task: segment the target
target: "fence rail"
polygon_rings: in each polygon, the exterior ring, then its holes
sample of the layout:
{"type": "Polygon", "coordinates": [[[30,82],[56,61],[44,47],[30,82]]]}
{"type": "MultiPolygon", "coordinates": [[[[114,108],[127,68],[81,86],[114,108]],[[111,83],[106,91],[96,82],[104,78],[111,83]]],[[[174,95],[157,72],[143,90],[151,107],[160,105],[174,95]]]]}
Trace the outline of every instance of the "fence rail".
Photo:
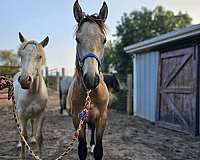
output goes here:
{"type": "Polygon", "coordinates": [[[8,89],[3,89],[5,90],[0,91],[0,99],[7,99],[8,98],[8,94],[6,93],[8,93],[8,89]]]}
{"type": "MultiPolygon", "coordinates": [[[[115,94],[115,96],[117,96],[118,101],[111,106],[111,107],[116,109],[119,110],[125,111],[129,114],[133,114],[133,79],[131,74],[130,74],[126,76],[118,76],[119,80],[124,83],[121,83],[121,91],[115,94]]],[[[51,69],[50,69],[47,67],[45,67],[45,71],[46,72],[42,71],[42,74],[44,77],[47,87],[58,91],[59,89],[59,82],[65,75],[65,68],[62,68],[61,73],[61,74],[59,73],[57,68],[51,69]],[[43,75],[44,74],[45,72],[45,75],[43,75]]],[[[2,91],[0,91],[0,99],[7,99],[7,91],[6,89],[2,91]]],[[[0,71],[2,68],[11,69],[15,69],[19,70],[19,66],[0,66],[0,71]]],[[[12,79],[15,73],[4,73],[0,72],[0,75],[6,76],[12,79]]]]}
{"type": "Polygon", "coordinates": [[[63,78],[62,77],[66,76],[65,75],[65,68],[62,68],[61,75],[60,77],[60,73],[59,73],[57,68],[51,69],[50,70],[47,66],[45,69],[45,81],[47,85],[47,87],[54,89],[58,91],[59,89],[59,80],[63,78]]]}

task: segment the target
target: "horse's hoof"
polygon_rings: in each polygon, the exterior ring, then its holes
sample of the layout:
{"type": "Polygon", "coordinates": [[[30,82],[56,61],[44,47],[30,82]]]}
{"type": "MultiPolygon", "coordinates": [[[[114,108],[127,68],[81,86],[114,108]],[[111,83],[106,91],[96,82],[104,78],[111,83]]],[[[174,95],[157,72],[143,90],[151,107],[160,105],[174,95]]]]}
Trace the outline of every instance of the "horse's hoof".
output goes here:
{"type": "Polygon", "coordinates": [[[21,142],[18,142],[17,145],[18,150],[20,147],[21,149],[22,144],[21,146],[21,142]]]}
{"type": "Polygon", "coordinates": [[[60,110],[60,114],[62,115],[63,114],[63,110],[61,108],[60,110]]]}
{"type": "Polygon", "coordinates": [[[69,114],[66,110],[65,112],[64,110],[63,115],[68,116],[69,116],[69,114]]]}
{"type": "Polygon", "coordinates": [[[95,145],[92,145],[90,149],[90,152],[93,153],[94,153],[94,151],[95,145]]]}
{"type": "Polygon", "coordinates": [[[30,143],[32,144],[36,144],[36,141],[35,137],[31,137],[30,143]]]}

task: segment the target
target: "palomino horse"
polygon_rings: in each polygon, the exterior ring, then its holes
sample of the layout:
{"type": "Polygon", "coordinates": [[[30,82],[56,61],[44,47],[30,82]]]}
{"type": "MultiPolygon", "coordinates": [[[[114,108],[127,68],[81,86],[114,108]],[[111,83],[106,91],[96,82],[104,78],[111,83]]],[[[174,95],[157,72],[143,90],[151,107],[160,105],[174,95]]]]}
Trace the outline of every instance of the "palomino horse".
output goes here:
{"type": "MultiPolygon", "coordinates": [[[[109,100],[109,93],[105,83],[104,84],[103,75],[101,71],[101,60],[103,56],[104,50],[104,46],[106,42],[105,29],[105,23],[107,16],[108,12],[108,8],[105,1],[98,15],[93,15],[89,16],[84,14],[77,0],[74,5],[74,14],[75,18],[78,23],[78,27],[76,33],[77,48],[76,59],[76,70],[73,81],[69,89],[68,96],[68,102],[71,109],[71,114],[73,119],[73,123],[76,129],[78,128],[80,120],[79,117],[79,113],[83,110],[86,97],[86,92],[91,89],[90,95],[92,102],[87,120],[87,124],[91,127],[92,131],[91,141],[90,145],[93,146],[95,145],[94,150],[94,156],[95,160],[101,160],[103,156],[103,152],[102,139],[106,126],[107,120],[107,107],[109,100]],[[94,139],[94,132],[96,128],[96,145],[94,139]]],[[[80,160],[85,160],[87,155],[87,145],[85,132],[86,128],[86,124],[84,124],[79,136],[79,140],[78,153],[80,160]]]]}
{"type": "MultiPolygon", "coordinates": [[[[65,76],[64,78],[63,76],[63,79],[59,81],[59,91],[60,107],[60,114],[62,114],[65,109],[68,112],[70,110],[68,105],[68,107],[66,107],[67,103],[66,102],[69,88],[73,80],[73,77],[69,76],[65,76]]],[[[105,82],[110,93],[110,97],[112,97],[112,91],[118,92],[120,90],[120,86],[119,81],[115,74],[103,73],[104,81],[105,82]]],[[[110,101],[113,98],[109,98],[110,101]]]]}
{"type": "MultiPolygon", "coordinates": [[[[36,142],[40,156],[41,154],[41,147],[43,138],[42,135],[42,128],[44,117],[44,111],[46,107],[47,103],[48,95],[47,88],[42,76],[41,72],[41,68],[45,63],[45,54],[43,49],[48,43],[49,39],[47,36],[42,42],[38,43],[35,41],[28,41],[23,37],[21,33],[19,33],[19,37],[22,44],[21,44],[19,48],[18,53],[21,59],[21,72],[17,73],[14,78],[14,94],[16,102],[16,112],[22,131],[23,136],[27,139],[27,124],[30,119],[32,127],[32,142],[36,142]]],[[[25,144],[21,139],[21,156],[20,154],[21,159],[25,159],[25,144]]]]}

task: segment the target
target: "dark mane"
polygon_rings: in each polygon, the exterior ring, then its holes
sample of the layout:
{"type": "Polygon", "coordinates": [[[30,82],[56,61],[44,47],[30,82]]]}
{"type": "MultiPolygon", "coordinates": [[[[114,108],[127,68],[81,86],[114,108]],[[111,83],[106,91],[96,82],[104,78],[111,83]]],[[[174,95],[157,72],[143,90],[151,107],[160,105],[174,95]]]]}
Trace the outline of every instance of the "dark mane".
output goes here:
{"type": "Polygon", "coordinates": [[[32,40],[33,41],[28,41],[23,47],[24,50],[28,44],[32,44],[36,46],[39,44],[37,42],[32,40]]]}
{"type": "Polygon", "coordinates": [[[88,22],[96,23],[99,27],[103,34],[104,33],[105,35],[107,27],[106,26],[104,22],[102,20],[98,15],[99,14],[94,14],[92,15],[85,15],[84,17],[78,25],[76,32],[77,33],[80,28],[81,27],[83,23],[88,22]]]}

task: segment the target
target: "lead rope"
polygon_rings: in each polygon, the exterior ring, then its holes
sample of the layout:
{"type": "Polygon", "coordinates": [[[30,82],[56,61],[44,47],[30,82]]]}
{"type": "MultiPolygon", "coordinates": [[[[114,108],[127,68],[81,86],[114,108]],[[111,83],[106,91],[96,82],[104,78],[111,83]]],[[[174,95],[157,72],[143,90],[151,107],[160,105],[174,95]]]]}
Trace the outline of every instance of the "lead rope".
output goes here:
{"type": "Polygon", "coordinates": [[[65,151],[57,158],[56,159],[56,160],[60,160],[69,153],[70,150],[71,152],[72,148],[72,147],[77,139],[78,139],[80,132],[84,124],[86,119],[88,118],[89,110],[91,105],[91,101],[90,94],[91,90],[87,91],[86,101],[85,102],[84,109],[80,112],[79,116],[80,120],[79,126],[77,130],[75,132],[70,143],[65,146],[65,151]]]}
{"type": "Polygon", "coordinates": [[[3,86],[3,88],[0,87],[0,89],[8,88],[8,100],[10,100],[11,98],[13,105],[13,116],[16,123],[17,129],[22,140],[25,144],[25,146],[28,151],[34,159],[39,160],[43,160],[38,156],[36,155],[28,143],[25,137],[23,136],[21,127],[19,122],[18,119],[16,112],[16,104],[14,95],[14,91],[13,82],[12,80],[4,79],[3,80],[1,79],[0,78],[1,82],[0,84],[4,84],[5,85],[0,85],[1,86],[3,86]]]}
{"type": "MultiPolygon", "coordinates": [[[[33,158],[37,160],[43,160],[38,156],[36,155],[26,140],[22,133],[22,128],[21,130],[20,124],[18,120],[18,118],[16,114],[16,104],[15,100],[14,93],[13,81],[1,76],[0,77],[0,90],[2,90],[6,88],[8,88],[8,100],[12,99],[13,107],[13,116],[16,123],[17,128],[20,136],[22,140],[25,144],[26,148],[33,158]]],[[[63,159],[63,157],[67,155],[72,149],[72,147],[77,139],[78,139],[79,135],[85,121],[88,117],[89,109],[90,109],[91,101],[90,94],[91,90],[90,90],[88,91],[87,92],[86,100],[85,102],[84,109],[80,112],[79,116],[80,120],[79,126],[77,130],[75,132],[70,143],[68,143],[65,147],[65,151],[57,158],[54,160],[59,160],[63,159]]]]}

